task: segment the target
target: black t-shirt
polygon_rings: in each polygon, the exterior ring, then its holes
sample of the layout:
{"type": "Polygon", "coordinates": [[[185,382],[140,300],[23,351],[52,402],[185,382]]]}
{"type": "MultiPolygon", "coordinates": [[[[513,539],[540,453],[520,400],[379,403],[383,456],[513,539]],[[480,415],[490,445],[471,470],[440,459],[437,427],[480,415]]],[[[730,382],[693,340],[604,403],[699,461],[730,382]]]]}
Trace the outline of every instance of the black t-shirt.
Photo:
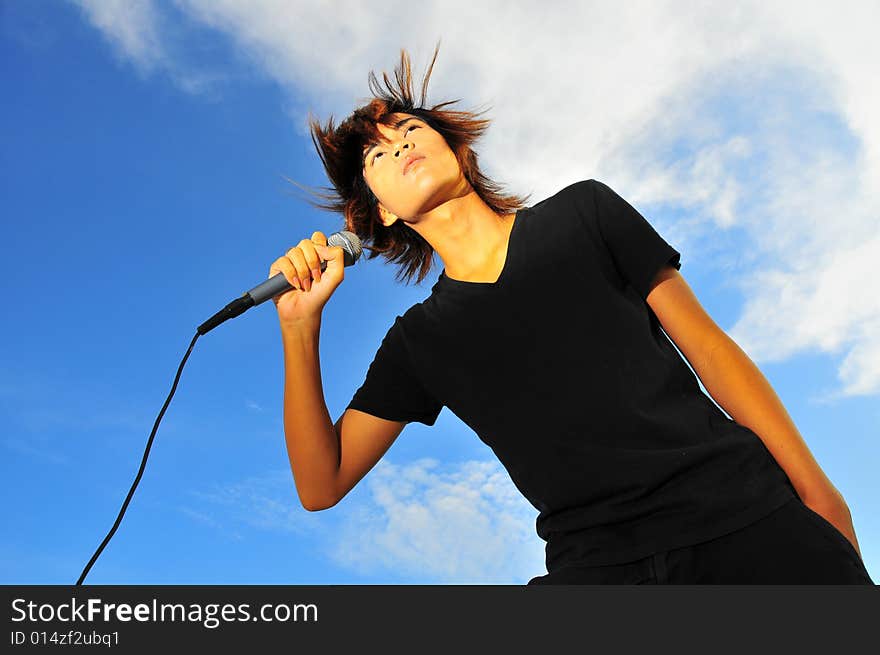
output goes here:
{"type": "Polygon", "coordinates": [[[699,387],[697,378],[666,335],[646,300],[652,278],[665,264],[680,268],[680,253],[666,242],[640,213],[604,183],[586,179],[516,214],[501,275],[494,283],[455,281],[442,271],[429,296],[395,318],[348,407],[386,419],[432,425],[445,405],[493,450],[519,490],[538,511],[536,532],[544,540],[548,572],[567,564],[600,565],[626,562],[716,537],[760,519],[796,494],[788,477],[755,433],[727,417],[699,387]]]}

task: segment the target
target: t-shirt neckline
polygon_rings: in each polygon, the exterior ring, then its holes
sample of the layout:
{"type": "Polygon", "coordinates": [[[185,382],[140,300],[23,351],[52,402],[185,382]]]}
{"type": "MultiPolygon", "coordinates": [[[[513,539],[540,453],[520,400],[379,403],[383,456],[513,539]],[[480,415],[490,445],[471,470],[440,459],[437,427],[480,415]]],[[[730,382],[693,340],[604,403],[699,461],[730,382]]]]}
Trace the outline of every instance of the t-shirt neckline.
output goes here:
{"type": "Polygon", "coordinates": [[[515,216],[508,239],[507,248],[505,259],[502,269],[496,281],[492,282],[483,282],[459,280],[451,278],[446,275],[445,268],[441,271],[437,284],[440,288],[446,288],[460,290],[478,290],[498,287],[503,285],[507,273],[512,267],[512,261],[515,254],[515,236],[527,208],[523,208],[515,212],[515,216]]]}

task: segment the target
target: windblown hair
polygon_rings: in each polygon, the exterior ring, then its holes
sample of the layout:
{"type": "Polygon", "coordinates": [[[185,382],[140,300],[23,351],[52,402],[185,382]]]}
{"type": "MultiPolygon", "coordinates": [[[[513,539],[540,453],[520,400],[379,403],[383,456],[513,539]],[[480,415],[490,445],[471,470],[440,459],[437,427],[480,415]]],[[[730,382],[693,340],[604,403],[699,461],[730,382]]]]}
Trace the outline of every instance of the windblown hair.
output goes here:
{"type": "Polygon", "coordinates": [[[490,121],[478,117],[487,110],[478,112],[460,111],[444,108],[459,101],[447,101],[429,108],[425,106],[427,86],[440,45],[438,40],[432,60],[424,77],[418,107],[413,100],[411,67],[408,53],[402,49],[400,63],[394,72],[396,86],[383,74],[386,90],[382,88],[375,74],[370,71],[368,81],[373,96],[368,103],[358,108],[336,128],[331,115],[325,127],[309,115],[309,123],[312,139],[332,186],[320,191],[307,190],[321,201],[307,201],[317,208],[343,214],[346,229],[358,235],[370,260],[381,254],[389,262],[399,264],[396,279],[409,283],[414,275],[420,283],[430,271],[433,263],[433,248],[420,234],[400,220],[387,227],[380,220],[377,200],[363,177],[363,153],[365,146],[380,142],[382,136],[375,124],[393,125],[392,114],[405,113],[419,117],[442,135],[457,159],[463,174],[479,197],[497,214],[511,213],[524,207],[528,197],[505,194],[502,186],[485,176],[480,169],[472,145],[488,128],[490,121]]]}

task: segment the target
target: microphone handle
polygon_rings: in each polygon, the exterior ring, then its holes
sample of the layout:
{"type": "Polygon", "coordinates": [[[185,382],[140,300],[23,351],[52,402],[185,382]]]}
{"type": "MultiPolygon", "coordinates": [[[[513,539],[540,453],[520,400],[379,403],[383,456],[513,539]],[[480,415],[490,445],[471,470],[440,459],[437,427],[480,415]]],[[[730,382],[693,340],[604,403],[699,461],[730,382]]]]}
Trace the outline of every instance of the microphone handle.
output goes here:
{"type": "MultiPolygon", "coordinates": [[[[294,288],[288,282],[285,276],[281,273],[278,273],[273,276],[252,289],[244,295],[249,296],[253,299],[253,305],[258,305],[279,294],[294,288]]],[[[320,266],[322,273],[326,268],[326,261],[322,260],[320,266]]]]}
{"type": "MultiPolygon", "coordinates": [[[[288,282],[283,273],[278,273],[231,302],[209,319],[200,325],[197,329],[198,334],[203,335],[224,322],[241,314],[248,309],[269,299],[280,293],[290,290],[294,288],[288,282]]],[[[320,267],[322,273],[326,268],[326,261],[322,260],[320,267]]]]}

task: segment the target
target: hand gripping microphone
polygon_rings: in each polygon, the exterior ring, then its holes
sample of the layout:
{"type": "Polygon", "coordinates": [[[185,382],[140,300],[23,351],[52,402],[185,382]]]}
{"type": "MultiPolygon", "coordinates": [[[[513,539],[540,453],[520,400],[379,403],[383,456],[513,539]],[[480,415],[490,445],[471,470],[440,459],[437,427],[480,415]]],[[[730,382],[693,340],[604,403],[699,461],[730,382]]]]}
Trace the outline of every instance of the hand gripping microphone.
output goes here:
{"type": "MultiPolygon", "coordinates": [[[[197,328],[198,335],[203,335],[226,320],[236,317],[248,309],[293,288],[282,273],[278,273],[255,287],[230,303],[197,328]]],[[[350,266],[358,260],[362,252],[362,245],[359,238],[352,232],[343,230],[331,234],[327,240],[327,247],[341,246],[344,252],[344,266],[350,266]]],[[[322,272],[326,269],[326,261],[321,261],[320,268],[322,272]]]]}

